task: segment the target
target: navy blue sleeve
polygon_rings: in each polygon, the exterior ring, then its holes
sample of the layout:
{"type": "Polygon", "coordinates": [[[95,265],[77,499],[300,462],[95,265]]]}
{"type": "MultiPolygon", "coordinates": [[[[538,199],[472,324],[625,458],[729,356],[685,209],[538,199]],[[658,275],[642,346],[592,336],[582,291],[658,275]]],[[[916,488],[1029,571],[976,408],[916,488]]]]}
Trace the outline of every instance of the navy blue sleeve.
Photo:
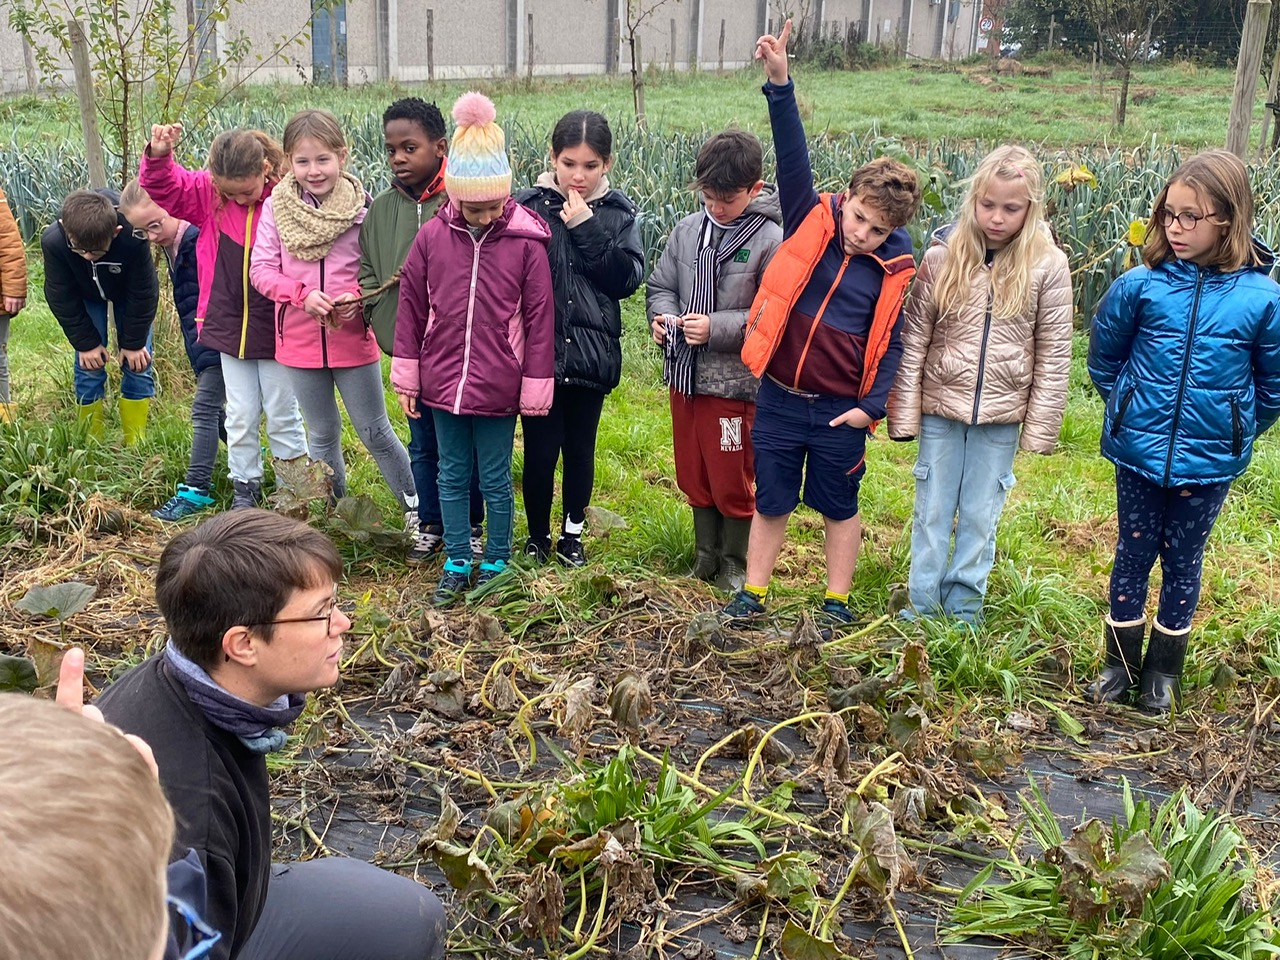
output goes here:
{"type": "Polygon", "coordinates": [[[44,293],[47,304],[73,348],[84,353],[104,345],[85,307],[85,297],[76,278],[76,271],[88,272],[90,268],[79,256],[70,253],[67,242],[59,224],[55,223],[44,230],[41,241],[44,269],[44,293]]]}
{"type": "Polygon", "coordinates": [[[856,404],[873,420],[881,420],[886,416],[888,398],[900,367],[903,353],[901,334],[903,323],[901,311],[893,324],[889,342],[877,367],[875,379],[869,392],[856,404]]]}
{"type": "Polygon", "coordinates": [[[762,88],[767,100],[776,159],[776,178],[783,215],[784,238],[792,235],[821,198],[815,188],[805,133],[795,97],[794,81],[789,80],[785,86],[777,86],[767,81],[762,88]]]}

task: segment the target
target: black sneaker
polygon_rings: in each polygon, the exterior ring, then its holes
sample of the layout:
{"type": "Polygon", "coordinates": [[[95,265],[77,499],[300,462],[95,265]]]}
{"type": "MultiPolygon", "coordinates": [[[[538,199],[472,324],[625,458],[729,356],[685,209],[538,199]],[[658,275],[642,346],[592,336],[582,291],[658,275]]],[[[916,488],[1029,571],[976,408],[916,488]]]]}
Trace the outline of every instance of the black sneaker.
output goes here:
{"type": "Polygon", "coordinates": [[[556,557],[563,564],[570,567],[581,567],[586,565],[587,560],[580,537],[566,534],[560,537],[556,545],[556,557]]]}
{"type": "Polygon", "coordinates": [[[485,538],[483,525],[472,525],[470,532],[470,547],[473,559],[473,562],[478,562],[484,554],[485,538]]]}
{"type": "Polygon", "coordinates": [[[433,607],[445,607],[450,605],[462,596],[469,588],[470,584],[471,564],[465,561],[446,560],[441,577],[432,600],[433,607]]]}
{"type": "Polygon", "coordinates": [[[426,563],[443,549],[443,527],[439,524],[428,524],[416,528],[415,542],[411,547],[408,553],[407,559],[409,563],[426,563]]]}
{"type": "Polygon", "coordinates": [[[261,481],[249,481],[233,480],[233,487],[234,491],[231,509],[252,508],[261,506],[263,501],[261,481]]]}
{"type": "Polygon", "coordinates": [[[548,534],[543,537],[530,536],[527,540],[523,551],[525,556],[533,558],[540,564],[548,561],[552,551],[552,543],[551,538],[548,534]]]}
{"type": "Polygon", "coordinates": [[[764,603],[753,594],[744,589],[738,591],[725,607],[720,610],[719,617],[721,621],[729,624],[738,623],[746,623],[764,614],[766,610],[764,603]]]}

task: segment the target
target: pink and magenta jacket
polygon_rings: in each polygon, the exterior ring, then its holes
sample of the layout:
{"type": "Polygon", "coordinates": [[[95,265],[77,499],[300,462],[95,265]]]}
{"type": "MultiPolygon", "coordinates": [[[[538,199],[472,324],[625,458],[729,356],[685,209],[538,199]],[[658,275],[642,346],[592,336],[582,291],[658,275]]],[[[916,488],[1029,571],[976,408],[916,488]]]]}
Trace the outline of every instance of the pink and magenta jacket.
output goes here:
{"type": "Polygon", "coordinates": [[[283,365],[296,368],[339,368],[361,366],[379,361],[381,356],[376,339],[360,312],[336,328],[327,326],[305,312],[301,306],[310,291],[318,289],[335,298],[345,293],[360,294],[359,275],[360,252],[359,235],[366,208],[360,210],[352,226],[339,236],[326,256],[318,261],[305,261],[295,258],[281,242],[274,215],[274,198],[265,201],[252,255],[249,273],[253,287],[275,304],[275,359],[283,365]]]}
{"type": "Polygon", "coordinates": [[[141,159],[139,178],[144,191],[168,214],[200,227],[196,248],[199,293],[195,315],[199,342],[220,352],[243,359],[270,359],[274,357],[273,305],[253,288],[248,279],[249,263],[263,204],[269,196],[275,181],[267,181],[262,200],[250,208],[222,198],[207,170],[189,171],[175,162],[171,155],[152,157],[148,146],[141,159]]]}
{"type": "Polygon", "coordinates": [[[547,252],[551,232],[543,221],[510,198],[501,216],[477,239],[473,237],[458,207],[451,202],[418,232],[402,270],[391,378],[394,390],[403,395],[422,398],[424,405],[459,415],[490,416],[547,415],[553,398],[555,321],[552,281],[547,252]]]}

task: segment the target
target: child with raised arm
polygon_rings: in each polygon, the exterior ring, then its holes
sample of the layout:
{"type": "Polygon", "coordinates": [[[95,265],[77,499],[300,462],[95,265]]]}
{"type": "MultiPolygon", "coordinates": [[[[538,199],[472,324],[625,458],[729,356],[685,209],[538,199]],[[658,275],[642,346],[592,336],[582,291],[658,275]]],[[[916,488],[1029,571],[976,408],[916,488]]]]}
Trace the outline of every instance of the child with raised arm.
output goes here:
{"type": "Polygon", "coordinates": [[[27,294],[27,274],[25,248],[14,216],[7,203],[4,192],[0,188],[0,422],[12,422],[14,409],[11,397],[8,357],[8,345],[10,322],[25,306],[27,294]]]}
{"type": "Polygon", "coordinates": [[[888,430],[893,439],[919,438],[909,580],[910,607],[903,618],[943,616],[977,624],[995,554],[996,524],[1014,480],[1013,457],[1018,449],[1049,455],[1054,449],[1066,402],[1071,359],[1073,301],[1068,257],[1055,245],[1043,220],[1044,200],[1041,164],[1026,149],[1005,145],[985,156],[971,179],[956,222],[940,229],[922,260],[904,311],[902,363],[888,405],[888,430]]]}
{"type": "Polygon", "coordinates": [[[1093,318],[1088,363],[1091,380],[1106,402],[1100,452],[1115,465],[1118,533],[1104,633],[1105,666],[1086,692],[1095,701],[1125,701],[1135,694],[1142,709],[1166,713],[1181,706],[1180,681],[1200,590],[1205,545],[1233,481],[1247,469],[1256,439],[1280,418],[1280,288],[1269,276],[1276,258],[1252,233],[1254,202],[1246,168],[1233,153],[1212,149],[1184,161],[1155,199],[1143,250],[1143,263],[1115,280],[1093,318]],[[1149,574],[1157,556],[1162,564],[1162,586],[1146,652],[1143,658],[1149,574]]]}
{"type": "Polygon", "coordinates": [[[41,245],[45,270],[44,289],[46,301],[77,355],[73,373],[79,419],[87,421],[91,436],[103,436],[103,402],[107,380],[108,348],[108,304],[113,306],[122,375],[119,410],[125,444],[137,444],[144,437],[154,385],[151,348],[153,323],[158,304],[158,280],[148,241],[134,237],[128,221],[117,211],[118,194],[108,191],[77,190],[65,198],[58,220],[42,232],[41,245]]]}
{"type": "Polygon", "coordinates": [[[854,622],[847,602],[861,539],[858,498],[868,427],[884,415],[886,401],[901,355],[900,308],[915,268],[910,239],[903,227],[919,208],[920,190],[915,172],[891,158],[879,158],[853,171],[847,190],[837,194],[818,194],[787,60],[788,19],[779,37],[761,36],[755,55],[764,61],[767,81],[764,87],[777,157],[777,177],[785,237],[764,276],[748,317],[742,358],[754,375],[762,377],[753,432],[757,504],[750,535],[745,585],[721,612],[725,620],[742,621],[763,614],[770,580],[785,538],[788,518],[799,502],[802,484],[805,502],[824,517],[827,585],[819,617],[833,628],[854,622]]]}
{"type": "Polygon", "coordinates": [[[760,141],[748,132],[732,130],[713,135],[700,149],[695,166],[695,188],[701,192],[704,209],[677,223],[647,284],[647,309],[655,342],[664,347],[664,378],[669,386],[677,483],[693,509],[696,557],[692,575],[731,593],[743,588],[748,540],[755,505],[752,433],[759,381],[740,359],[747,314],[764,272],[782,238],[781,213],[776,187],[763,181],[763,156],[760,141]]]}
{"type": "Polygon", "coordinates": [[[511,463],[516,415],[544,416],[551,406],[554,382],[554,305],[547,249],[550,233],[545,223],[510,197],[511,173],[502,129],[495,123],[494,104],[479,93],[466,93],[454,106],[455,129],[445,181],[450,203],[417,234],[402,272],[391,380],[407,417],[433,416],[440,454],[439,483],[447,559],[433,601],[441,607],[452,603],[471,585],[472,553],[469,539],[470,473],[478,460],[481,490],[489,513],[487,535],[476,585],[483,586],[503,574],[511,554],[513,503],[511,463]]]}
{"type": "Polygon", "coordinates": [[[135,178],[121,192],[120,210],[132,226],[135,237],[149,240],[164,252],[170,277],[174,306],[178,316],[186,352],[196,378],[196,390],[191,404],[192,446],[187,473],[172,497],[151,514],[161,520],[177,521],[209,508],[215,501],[212,495],[212,478],[220,437],[225,437],[224,419],[225,393],[219,353],[199,343],[195,317],[199,293],[196,247],[199,231],[194,225],[170,215],[156,204],[135,178]]]}
{"type": "Polygon", "coordinates": [[[551,231],[549,255],[554,286],[556,320],[554,400],[548,415],[523,418],[524,455],[522,484],[529,534],[524,553],[544,563],[552,553],[551,516],[556,466],[562,460],[562,523],[554,544],[556,559],[573,568],[587,563],[581,535],[594,484],[596,438],[605,397],[619,384],[621,373],[621,301],[636,291],[644,276],[645,258],[634,204],[623,193],[611,187],[607,175],[612,163],[612,133],[605,116],[593,111],[575,110],[560,118],[552,132],[550,148],[551,169],[541,174],[533,187],[520,191],[515,199],[545,219],[551,231]]]}
{"type": "Polygon", "coordinates": [[[408,454],[391,427],[385,405],[379,349],[359,306],[359,234],[368,199],[361,182],[344,169],[348,153],[344,136],[335,117],[325,110],[303,110],[290,119],[284,130],[283,146],[291,167],[264,204],[258,239],[251,258],[250,277],[255,288],[277,305],[275,352],[278,362],[285,366],[305,419],[311,456],[328,464],[333,471],[333,493],[338,499],[346,495],[345,463],[341,445],[342,419],[334,394],[340,393],[353,426],[399,503],[402,515],[416,513],[418,504],[408,454]]]}
{"type": "Polygon", "coordinates": [[[219,351],[226,392],[225,428],[227,437],[228,467],[234,490],[232,508],[252,507],[262,502],[263,465],[259,423],[264,415],[272,455],[288,461],[307,455],[306,438],[296,399],[285,369],[274,360],[275,307],[248,282],[248,272],[263,205],[284,171],[285,157],[279,145],[261,130],[233,129],[216,135],[210,147],[206,170],[188,171],[175,162],[172,152],[182,133],[182,124],[154,124],[151,137],[140,164],[139,183],[161,209],[200,228],[197,246],[199,297],[196,312],[199,343],[219,351]]]}
{"type": "MultiPolygon", "coordinates": [[[[375,198],[367,210],[360,231],[360,284],[365,318],[373,330],[383,354],[393,353],[400,273],[412,243],[421,227],[438,212],[447,199],[444,187],[448,144],[444,120],[437,106],[414,96],[394,101],[383,114],[384,145],[393,176],[390,185],[375,198]]],[[[415,537],[407,555],[410,563],[425,563],[443,549],[443,526],[438,487],[439,455],[433,417],[408,418],[409,436],[408,452],[418,499],[417,516],[407,515],[405,528],[415,537]]],[[[484,512],[477,471],[473,471],[470,492],[471,549],[476,557],[482,552],[484,512]]]]}

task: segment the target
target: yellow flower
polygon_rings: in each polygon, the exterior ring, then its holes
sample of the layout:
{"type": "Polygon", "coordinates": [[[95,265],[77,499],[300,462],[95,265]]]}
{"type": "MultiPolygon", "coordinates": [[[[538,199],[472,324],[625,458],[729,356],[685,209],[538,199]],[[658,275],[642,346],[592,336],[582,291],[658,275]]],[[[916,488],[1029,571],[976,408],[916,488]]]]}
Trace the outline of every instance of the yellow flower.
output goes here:
{"type": "Polygon", "coordinates": [[[1066,192],[1070,192],[1078,185],[1082,184],[1092,187],[1097,187],[1097,181],[1095,176],[1085,165],[1079,165],[1062,171],[1055,178],[1055,182],[1063,187],[1066,192]]]}
{"type": "Polygon", "coordinates": [[[1129,225],[1126,236],[1129,244],[1134,247],[1140,247],[1144,245],[1147,237],[1147,223],[1143,220],[1133,220],[1129,225]]]}

